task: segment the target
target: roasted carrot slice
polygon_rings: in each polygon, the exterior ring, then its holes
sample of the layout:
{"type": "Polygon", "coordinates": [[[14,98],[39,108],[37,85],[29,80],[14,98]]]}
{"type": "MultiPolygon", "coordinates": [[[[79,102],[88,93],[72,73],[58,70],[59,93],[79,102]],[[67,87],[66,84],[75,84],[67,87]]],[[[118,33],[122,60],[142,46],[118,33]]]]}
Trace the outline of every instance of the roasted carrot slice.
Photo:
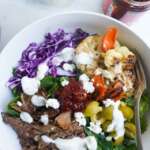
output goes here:
{"type": "Polygon", "coordinates": [[[104,78],[101,76],[96,75],[96,77],[95,75],[92,79],[92,81],[97,90],[99,94],[98,97],[101,98],[105,96],[107,89],[104,82],[104,78]]]}
{"type": "Polygon", "coordinates": [[[117,36],[117,31],[118,33],[117,28],[113,27],[109,28],[107,29],[109,30],[107,30],[105,35],[103,36],[102,43],[102,51],[106,52],[107,51],[110,49],[113,49],[115,45],[115,43],[117,36]]]}

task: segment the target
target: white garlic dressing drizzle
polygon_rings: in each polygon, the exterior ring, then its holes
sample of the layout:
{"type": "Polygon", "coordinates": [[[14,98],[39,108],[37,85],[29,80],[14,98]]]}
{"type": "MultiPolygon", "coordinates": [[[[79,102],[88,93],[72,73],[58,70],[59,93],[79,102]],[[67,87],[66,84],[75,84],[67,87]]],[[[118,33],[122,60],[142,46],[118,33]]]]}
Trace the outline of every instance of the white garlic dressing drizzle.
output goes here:
{"type": "Polygon", "coordinates": [[[108,132],[112,132],[114,129],[116,132],[116,134],[115,139],[119,139],[117,138],[124,136],[125,131],[124,127],[124,123],[125,119],[122,112],[119,110],[120,102],[121,101],[114,102],[113,100],[109,99],[108,99],[104,101],[103,102],[105,106],[106,107],[113,106],[113,118],[112,123],[108,126],[107,131],[108,132]]]}
{"type": "Polygon", "coordinates": [[[41,137],[43,141],[44,142],[48,144],[52,143],[56,145],[58,149],[63,150],[88,150],[86,149],[91,150],[96,150],[97,148],[97,142],[95,138],[96,137],[90,136],[83,138],[78,137],[74,137],[71,139],[66,139],[58,138],[54,140],[45,135],[44,135],[41,137]]]}

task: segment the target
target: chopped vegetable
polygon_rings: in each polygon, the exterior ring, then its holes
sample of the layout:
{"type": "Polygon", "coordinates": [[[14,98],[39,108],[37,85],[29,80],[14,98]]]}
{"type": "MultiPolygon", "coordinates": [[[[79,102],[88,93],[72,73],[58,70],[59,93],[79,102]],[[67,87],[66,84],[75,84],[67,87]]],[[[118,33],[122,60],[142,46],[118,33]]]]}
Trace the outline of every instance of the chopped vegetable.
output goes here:
{"type": "Polygon", "coordinates": [[[134,113],[132,109],[128,106],[125,104],[121,104],[120,106],[120,110],[121,110],[125,118],[130,121],[132,118],[133,120],[134,113]]]}
{"type": "Polygon", "coordinates": [[[44,77],[41,81],[41,88],[46,89],[48,93],[48,97],[52,97],[58,88],[61,87],[61,80],[63,79],[59,78],[55,78],[51,76],[48,76],[44,77]]]}
{"type": "Polygon", "coordinates": [[[142,133],[145,132],[148,126],[148,122],[146,114],[149,112],[150,108],[150,96],[148,91],[145,91],[142,96],[141,98],[140,105],[140,114],[141,128],[142,133]]]}
{"type": "Polygon", "coordinates": [[[135,124],[127,122],[125,124],[125,132],[126,136],[128,136],[130,138],[135,138],[136,134],[136,128],[135,124]]]}
{"type": "MultiPolygon", "coordinates": [[[[148,124],[147,116],[146,115],[148,111],[149,113],[150,107],[150,99],[149,92],[147,91],[145,91],[142,96],[141,98],[140,105],[140,114],[141,128],[142,133],[146,131],[148,124]]],[[[121,100],[128,105],[130,107],[134,108],[134,106],[135,102],[133,97],[127,97],[129,98],[125,98],[121,100]]]]}
{"type": "Polygon", "coordinates": [[[134,102],[135,104],[134,99],[133,97],[127,97],[129,98],[124,98],[120,101],[123,101],[127,106],[128,104],[128,106],[133,108],[134,106],[134,102]]]}
{"type": "Polygon", "coordinates": [[[107,91],[108,94],[107,94],[109,98],[111,98],[115,100],[120,100],[125,96],[124,93],[123,88],[123,84],[120,80],[116,80],[118,81],[115,81],[112,87],[108,89],[108,93],[107,91]]]}
{"type": "MultiPolygon", "coordinates": [[[[51,63],[53,62],[51,61],[54,56],[64,48],[69,47],[75,48],[79,43],[81,41],[89,35],[88,33],[84,31],[79,28],[78,28],[72,33],[66,33],[63,29],[59,29],[54,33],[53,34],[49,33],[44,37],[44,41],[43,42],[38,44],[36,43],[30,43],[28,47],[23,51],[21,59],[18,61],[18,65],[17,66],[13,71],[13,76],[9,79],[8,84],[8,86],[12,89],[15,87],[19,87],[20,85],[20,81],[23,76],[34,77],[36,76],[37,70],[38,65],[46,60],[49,60],[48,65],[51,70],[52,75],[57,75],[57,71],[55,66],[51,63]]],[[[61,75],[64,75],[62,74],[66,72],[61,72],[61,75]]]]}
{"type": "Polygon", "coordinates": [[[84,112],[84,114],[86,117],[90,117],[90,119],[94,122],[98,121],[97,120],[97,114],[103,109],[98,105],[100,104],[96,101],[93,101],[89,103],[86,108],[84,112]]]}
{"type": "Polygon", "coordinates": [[[105,96],[107,89],[104,82],[104,78],[101,76],[95,75],[92,79],[92,81],[98,92],[98,98],[96,99],[101,99],[105,96]]]}
{"type": "Polygon", "coordinates": [[[114,27],[110,28],[108,28],[108,29],[103,37],[102,42],[102,51],[105,52],[109,50],[114,48],[116,40],[118,30],[117,32],[117,29],[114,27]]]}
{"type": "Polygon", "coordinates": [[[103,108],[102,113],[101,111],[101,116],[104,120],[108,120],[111,121],[113,117],[113,108],[114,107],[111,106],[103,108]]]}
{"type": "Polygon", "coordinates": [[[119,138],[115,140],[114,144],[117,145],[119,145],[123,143],[124,137],[122,136],[123,137],[119,137],[119,138]]]}
{"type": "Polygon", "coordinates": [[[17,117],[18,117],[20,113],[15,110],[14,107],[16,105],[17,101],[21,100],[19,99],[21,98],[17,96],[15,97],[14,98],[12,101],[9,101],[11,102],[7,105],[6,112],[12,116],[17,117]]]}
{"type": "Polygon", "coordinates": [[[84,130],[87,136],[94,136],[96,138],[98,145],[98,146],[97,150],[128,150],[126,149],[131,150],[137,150],[136,143],[136,141],[132,139],[128,138],[125,137],[124,142],[123,140],[123,144],[119,145],[115,145],[110,141],[108,141],[104,138],[106,138],[105,135],[97,134],[94,133],[87,128],[85,126],[84,130]]]}

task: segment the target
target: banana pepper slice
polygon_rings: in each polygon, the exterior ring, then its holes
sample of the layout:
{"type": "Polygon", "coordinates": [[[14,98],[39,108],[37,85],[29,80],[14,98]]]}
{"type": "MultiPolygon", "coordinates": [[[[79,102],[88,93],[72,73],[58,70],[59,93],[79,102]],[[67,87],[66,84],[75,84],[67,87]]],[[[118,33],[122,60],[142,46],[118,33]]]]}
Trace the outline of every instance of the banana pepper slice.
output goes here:
{"type": "Polygon", "coordinates": [[[102,111],[102,107],[100,105],[99,107],[99,102],[95,101],[93,101],[89,103],[86,108],[84,112],[84,114],[85,116],[90,118],[92,122],[96,122],[97,120],[97,114],[102,111]]]}

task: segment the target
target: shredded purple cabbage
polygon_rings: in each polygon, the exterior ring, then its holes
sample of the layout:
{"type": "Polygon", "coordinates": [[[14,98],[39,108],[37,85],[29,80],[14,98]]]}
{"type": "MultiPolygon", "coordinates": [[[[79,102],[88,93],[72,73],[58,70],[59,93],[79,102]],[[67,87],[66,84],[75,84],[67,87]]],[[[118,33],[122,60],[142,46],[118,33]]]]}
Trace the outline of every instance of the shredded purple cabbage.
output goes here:
{"type": "MultiPolygon", "coordinates": [[[[44,41],[41,43],[40,44],[36,43],[32,43],[24,50],[20,59],[13,75],[9,80],[8,82],[8,86],[12,89],[15,87],[20,86],[20,83],[21,79],[23,76],[34,77],[36,76],[37,68],[38,65],[47,59],[52,59],[56,53],[60,52],[63,48],[67,47],[71,47],[74,48],[78,45],[80,41],[87,37],[89,34],[81,29],[79,28],[78,28],[72,33],[66,33],[63,29],[59,29],[54,33],[53,34],[49,33],[44,37],[44,41]]],[[[57,76],[57,71],[55,67],[55,66],[52,65],[52,63],[48,63],[51,70],[52,71],[48,73],[54,76],[57,76]]],[[[69,77],[69,73],[67,74],[65,73],[64,75],[68,75],[69,77]]]]}

